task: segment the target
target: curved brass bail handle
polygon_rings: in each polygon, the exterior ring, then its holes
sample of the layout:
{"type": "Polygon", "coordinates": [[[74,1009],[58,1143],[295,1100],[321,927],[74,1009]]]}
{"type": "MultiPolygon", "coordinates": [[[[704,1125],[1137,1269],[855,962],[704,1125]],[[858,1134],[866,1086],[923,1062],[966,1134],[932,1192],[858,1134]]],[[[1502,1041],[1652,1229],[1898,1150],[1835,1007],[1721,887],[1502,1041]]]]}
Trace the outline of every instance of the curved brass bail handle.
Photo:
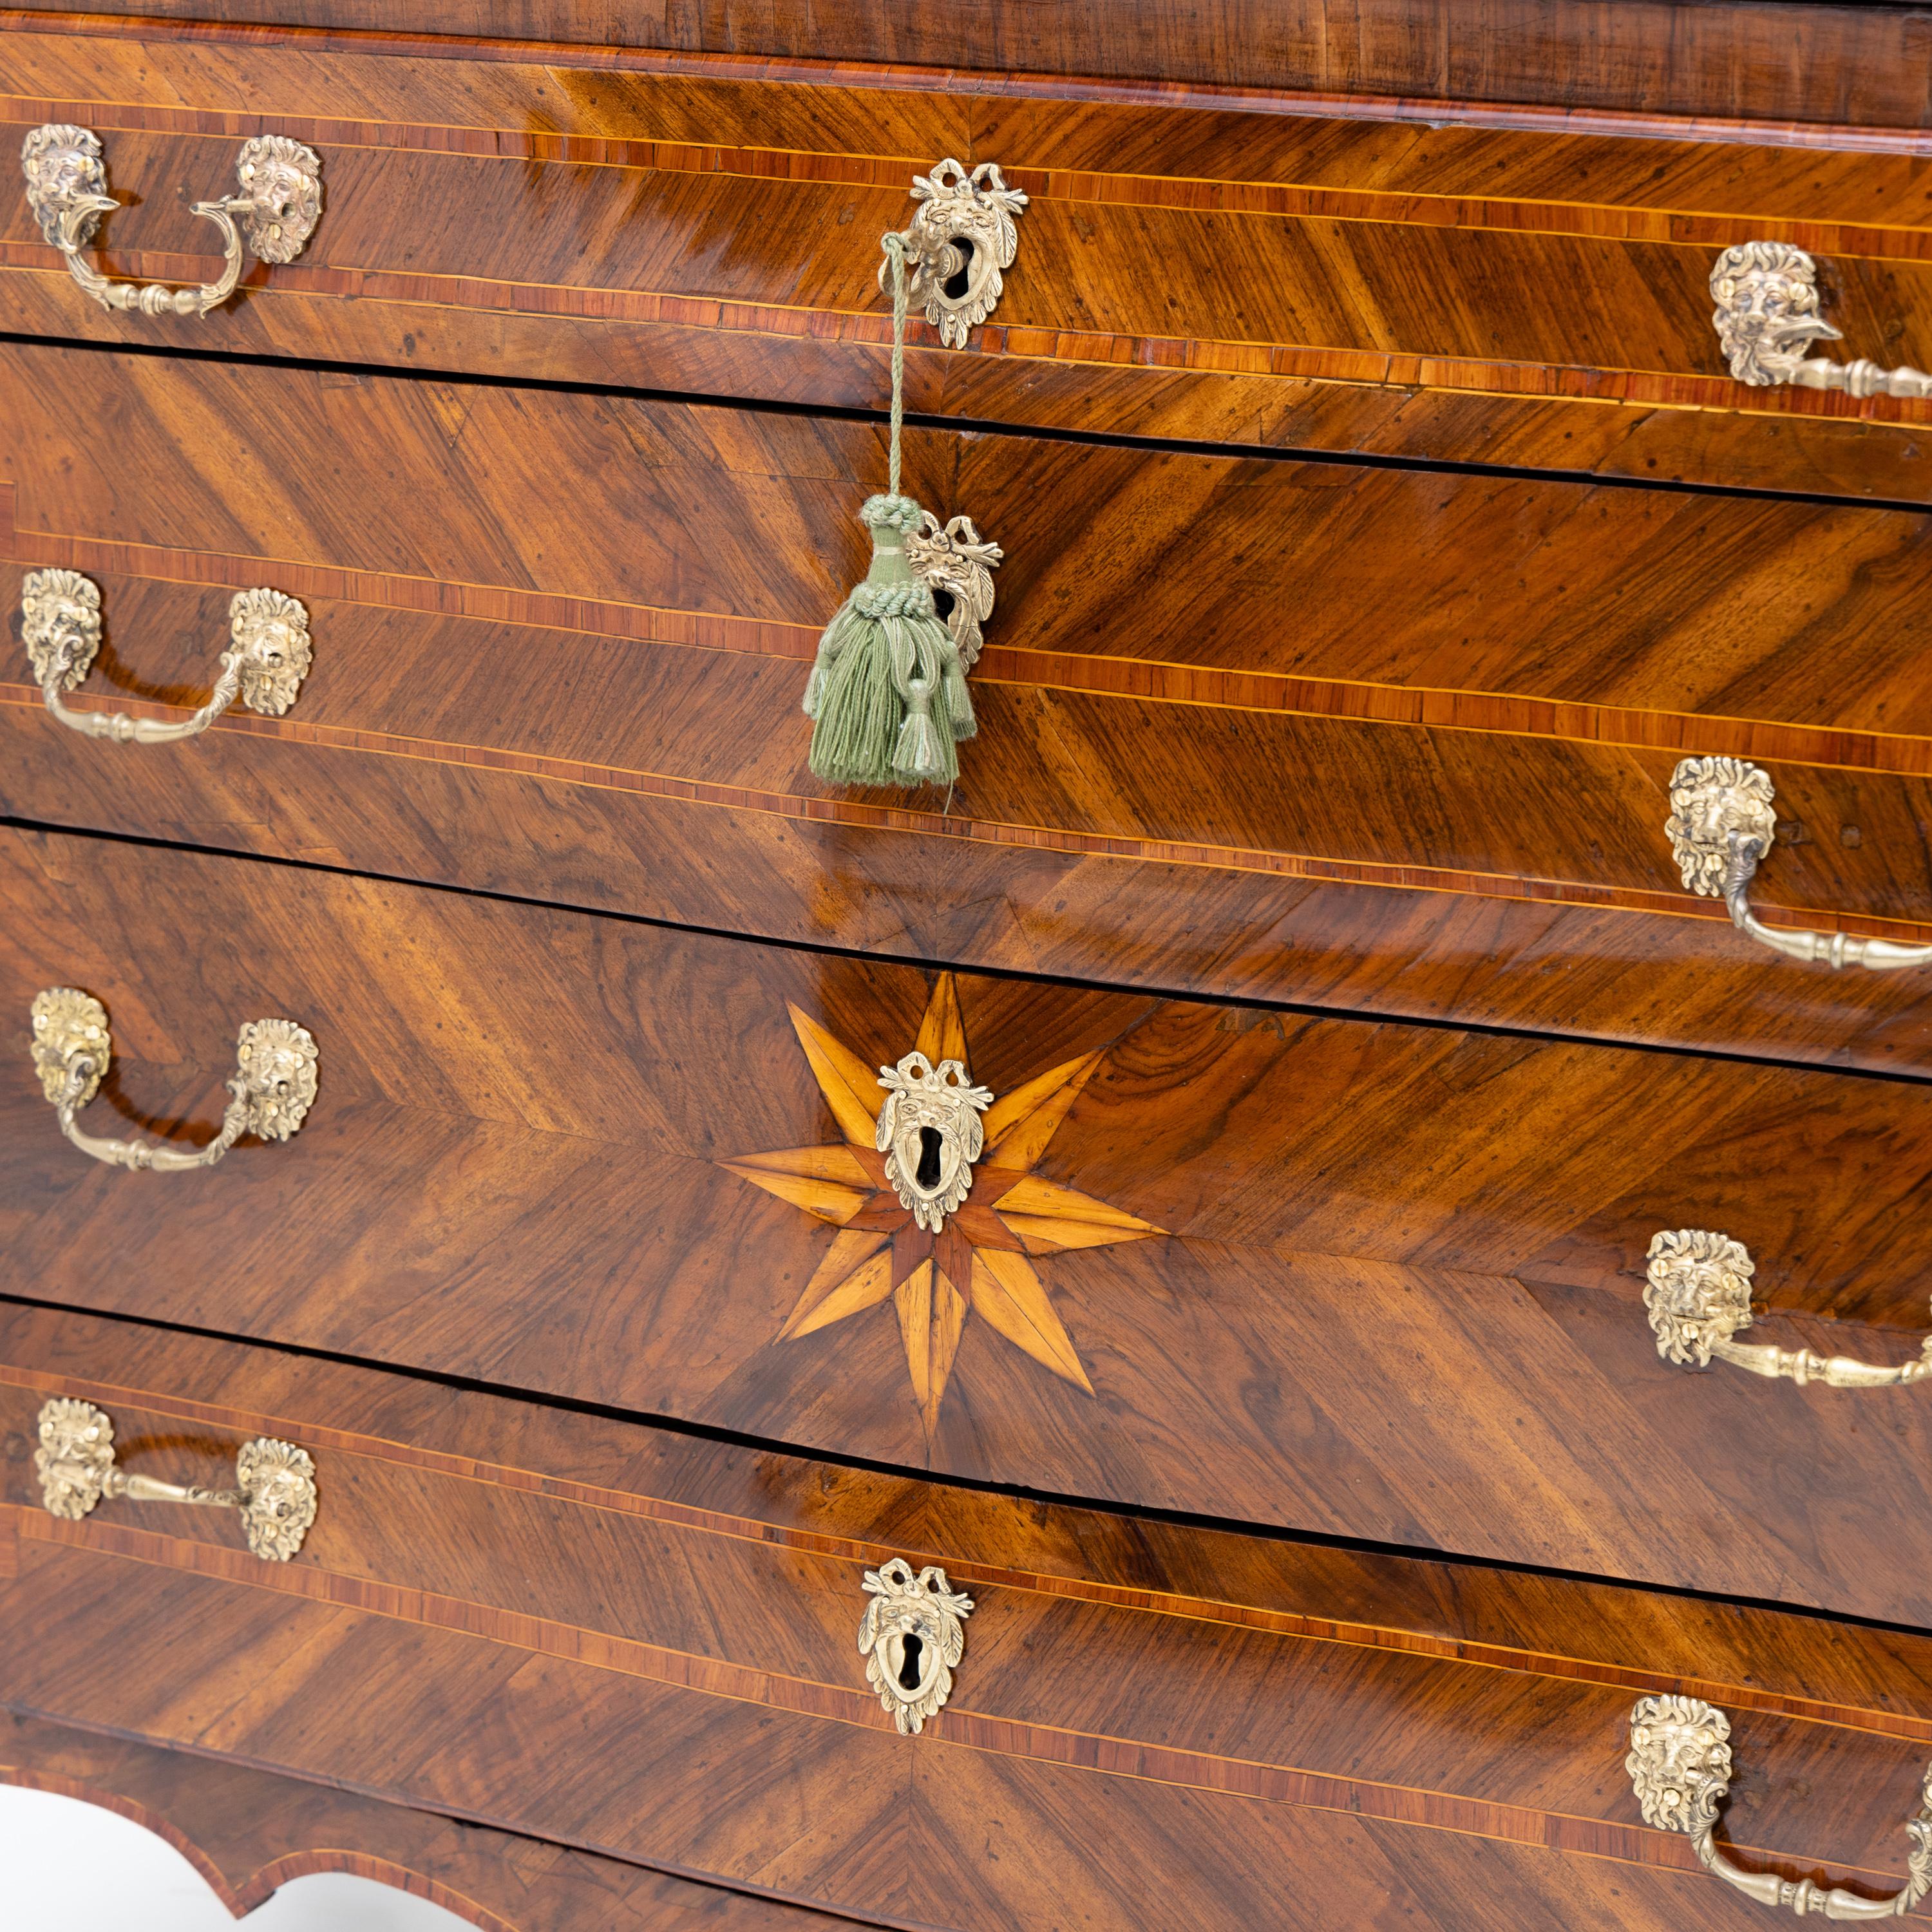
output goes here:
{"type": "Polygon", "coordinates": [[[1832,1388],[1892,1388],[1932,1378],[1932,1334],[1927,1336],[1918,1358],[1893,1366],[1840,1356],[1822,1357],[1808,1349],[1784,1350],[1773,1345],[1739,1343],[1733,1337],[1753,1325],[1752,1280],[1756,1265],[1744,1246],[1724,1234],[1707,1230],[1680,1228],[1655,1234],[1647,1251],[1645,1304],[1660,1357],[1678,1365],[1704,1366],[1716,1358],[1768,1378],[1791,1378],[1802,1387],[1816,1382],[1832,1388]]]}
{"type": "Polygon", "coordinates": [[[1723,898],[1736,928],[1769,949],[1805,962],[1823,961],[1835,969],[1853,964],[1880,971],[1932,963],[1932,946],[1833,933],[1773,928],[1760,921],[1749,905],[1748,891],[1759,865],[1774,839],[1774,788],[1768,772],[1744,761],[1724,756],[1683,759],[1673,772],[1670,789],[1670,814],[1664,827],[1686,888],[1703,896],[1723,898]]]}
{"type": "Polygon", "coordinates": [[[168,1502],[237,1510],[251,1552],[265,1561],[286,1562],[297,1554],[317,1512],[314,1462],[305,1450],[279,1439],[259,1437],[242,1445],[237,1455],[235,1486],[217,1491],[126,1472],[118,1466],[113,1445],[113,1423],[105,1412],[78,1398],[54,1398],[44,1404],[38,1415],[34,1464],[46,1510],[67,1520],[82,1520],[104,1498],[168,1502]]]}
{"type": "Polygon", "coordinates": [[[1816,262],[1807,252],[1783,242],[1756,241],[1733,245],[1720,254],[1709,278],[1714,326],[1733,378],[1753,386],[1785,385],[1844,392],[1858,399],[1881,394],[1910,398],[1932,395],[1932,376],[1906,365],[1890,369],[1861,358],[1846,364],[1804,352],[1815,340],[1842,340],[1841,332],[1820,316],[1816,262]]]}
{"type": "Polygon", "coordinates": [[[99,1001],[76,988],[44,989],[32,1002],[32,1058],[46,1098],[55,1107],[62,1132],[78,1149],[96,1160],[117,1167],[168,1172],[209,1168],[218,1162],[245,1132],[267,1142],[283,1142],[299,1130],[316,1094],[318,1051],[308,1030],[285,1019],[264,1019],[243,1024],[237,1042],[237,1071],[226,1084],[230,1100],[216,1138],[193,1153],[143,1141],[103,1138],[88,1134],[77,1126],[76,1115],[94,1096],[111,1063],[111,1041],[105,1010],[99,1001]]]}
{"type": "Polygon", "coordinates": [[[107,310],[204,316],[226,301],[238,286],[243,262],[243,244],[233,214],[254,211],[254,201],[241,198],[192,204],[191,212],[198,217],[214,222],[223,238],[224,259],[224,273],[214,282],[185,288],[114,280],[104,275],[82,256],[81,236],[103,214],[121,205],[109,196],[88,195],[77,199],[62,212],[55,239],[74,280],[86,293],[107,310]]]}
{"type": "Polygon", "coordinates": [[[83,255],[103,217],[122,205],[108,194],[102,145],[92,130],[70,124],[46,124],[30,132],[22,146],[22,163],[28,199],[46,240],[59,250],[73,280],[90,298],[110,310],[205,316],[228,300],[238,284],[244,250],[242,217],[249,248],[263,261],[286,263],[300,254],[320,216],[320,160],[311,149],[284,136],[260,136],[244,143],[237,160],[238,194],[194,203],[191,212],[215,225],[223,239],[225,267],[216,281],[188,288],[113,280],[102,274],[83,255]]]}
{"type": "Polygon", "coordinates": [[[1932,1768],[1922,1787],[1920,1811],[1904,1826],[1910,1844],[1906,1882],[1898,1893],[1874,1900],[1843,1888],[1744,1870],[1726,1858],[1714,1840],[1718,1816],[1732,1773],[1729,1720],[1724,1712],[1695,1697],[1660,1694],[1641,1698],[1631,1711],[1626,1766],[1646,1822],[1659,1828],[1682,1832],[1690,1838],[1699,1859],[1708,1870],[1747,1896],[1764,1904],[1840,1921],[1904,1916],[1932,1888],[1932,1768]]]}
{"type": "Polygon", "coordinates": [[[266,715],[280,716],[293,704],[313,659],[307,610],[298,601],[270,588],[260,586],[236,593],[230,606],[230,649],[220,656],[220,674],[208,700],[188,719],[167,723],[111,712],[75,712],[62,702],[62,692],[80,688],[95,659],[102,637],[101,592],[94,581],[71,570],[51,568],[28,573],[22,586],[22,632],[48,712],[67,727],[88,737],[121,742],[174,742],[200,735],[232,705],[238,694],[248,708],[266,715]]]}

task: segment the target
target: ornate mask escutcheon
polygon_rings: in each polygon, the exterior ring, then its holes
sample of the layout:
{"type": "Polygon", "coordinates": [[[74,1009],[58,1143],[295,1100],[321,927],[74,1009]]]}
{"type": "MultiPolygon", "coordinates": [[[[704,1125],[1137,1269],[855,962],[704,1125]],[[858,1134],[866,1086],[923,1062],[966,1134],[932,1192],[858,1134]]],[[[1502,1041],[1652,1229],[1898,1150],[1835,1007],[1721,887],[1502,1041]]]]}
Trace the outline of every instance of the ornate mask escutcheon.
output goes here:
{"type": "Polygon", "coordinates": [[[862,1620],[857,1647],[866,1658],[867,1678],[902,1735],[914,1735],[948,1701],[953,1671],[963,1655],[963,1619],[974,1607],[971,1598],[950,1590],[943,1569],[929,1565],[915,1575],[903,1559],[894,1559],[863,1576],[863,1588],[874,1597],[862,1620]]]}
{"type": "Polygon", "coordinates": [[[886,1178],[918,1226],[937,1234],[964,1200],[972,1184],[971,1163],[983,1150],[983,1126],[980,1115],[993,1100],[990,1090],[971,1084],[960,1061],[948,1059],[934,1070],[923,1053],[914,1050],[893,1067],[880,1067],[878,1084],[889,1092],[878,1121],[876,1147],[887,1155],[886,1178]]]}

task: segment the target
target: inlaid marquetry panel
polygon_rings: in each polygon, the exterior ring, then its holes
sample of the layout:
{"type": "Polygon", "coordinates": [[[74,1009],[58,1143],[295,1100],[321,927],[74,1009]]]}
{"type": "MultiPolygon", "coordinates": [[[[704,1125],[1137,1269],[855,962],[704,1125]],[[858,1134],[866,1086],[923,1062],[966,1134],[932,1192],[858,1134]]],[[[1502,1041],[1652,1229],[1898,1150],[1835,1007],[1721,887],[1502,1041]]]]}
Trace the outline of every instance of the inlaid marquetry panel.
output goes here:
{"type": "Polygon", "coordinates": [[[1923,404],[1746,389],[1730,380],[1710,326],[1707,275],[1720,249],[1751,236],[1793,241],[1826,258],[1828,300],[1857,353],[1932,362],[1922,157],[1856,129],[1642,120],[1596,126],[1530,113],[1424,126],[1389,102],[1300,101],[850,68],[760,67],[725,56],[538,58],[516,46],[96,22],[76,33],[49,14],[15,14],[1,111],[19,135],[46,119],[78,119],[102,134],[124,209],[103,242],[114,273],[178,280],[203,275],[208,231],[188,211],[230,171],[237,134],[274,130],[323,153],[328,213],[300,262],[250,272],[242,300],[204,320],[105,314],[73,289],[18,196],[0,196],[0,321],[16,331],[876,407],[884,402],[887,319],[874,283],[878,233],[908,219],[909,181],[944,154],[994,160],[1029,197],[1020,258],[971,354],[943,353],[926,325],[914,327],[913,406],[952,415],[1249,443],[1289,442],[1917,500],[1923,404]]]}
{"type": "Polygon", "coordinates": [[[193,1182],[105,1170],[64,1142],[25,1056],[1,1088],[0,1264],[23,1291],[66,1304],[338,1352],[876,1459],[1066,1493],[1932,1622],[1916,1532],[1932,1420],[1913,1388],[1846,1395],[1660,1362],[1640,1301],[1644,1250],[1660,1227],[1720,1228],[1757,1256],[1762,1334],[1832,1352],[1902,1359],[1924,1334],[1929,1253],[1910,1205],[1932,1162],[1932,1101],[1924,1085],[1786,1066],[950,975],[186,851],[14,832],[6,837],[0,1009],[21,1017],[41,986],[76,984],[104,1000],[115,1034],[114,1070],[86,1124],[202,1139],[231,1063],[233,1015],[286,1013],[314,1033],[326,1071],[302,1136],[268,1158],[248,1146],[193,1182]],[[880,1184],[876,1073],[926,1042],[994,1095],[972,1192],[935,1238],[880,1184]],[[1762,1507],[1766,1458],[1784,1470],[1790,1510],[1762,1507]]]}
{"type": "MultiPolygon", "coordinates": [[[[1030,1924],[1082,1911],[1133,1924],[1146,1887],[1202,1924],[1231,1924],[1317,1853],[1341,1917],[1418,1892],[1432,1923],[1456,1926],[1474,1872],[1487,1869],[1534,1922],[1563,1899],[1620,1900],[1613,1923],[1728,1924],[1729,1904],[1678,1839],[1643,1827],[1621,1772],[1624,1717],[1639,1692],[1684,1690],[1730,1711],[1738,1760],[1732,1834],[1752,1862],[1839,1874],[1876,1891],[1898,1862],[1897,1815],[1932,1738],[1924,1640],[1786,1614],[1114,1517],[842,1468],[345,1366],[16,1306],[0,1315],[0,1529],[11,1558],[0,1588],[0,1705],[116,1736],[110,1787],[148,1803],[171,1786],[148,1751],[170,1746],[640,1862],[873,1918],[965,1927],[1030,1924]],[[217,1466],[237,1432],[272,1425],[311,1448],[327,1502],[299,1558],[267,1568],[241,1552],[221,1519],[121,1502],[70,1525],[36,1506],[28,1452],[38,1405],[56,1390],[111,1404],[128,1466],[190,1474],[217,1466]],[[974,1601],[952,1699],[918,1738],[898,1737],[870,1693],[853,1642],[864,1570],[894,1556],[938,1564],[974,1601]],[[977,1882],[938,1886],[906,1864],[924,1844],[947,1845],[977,1882]],[[982,1860],[972,1830],[1024,1832],[1025,1858],[982,1860]]],[[[337,1806],[340,1851],[380,1856],[398,1834],[357,1802],[337,1806]]],[[[419,1828],[404,1869],[447,1886],[452,1849],[419,1828]]],[[[61,1776],[83,1768],[17,1721],[0,1736],[61,1776]]],[[[232,1862],[248,1837],[247,1804],[214,1837],[232,1862]]]]}
{"type": "Polygon", "coordinates": [[[309,604],[317,650],[298,714],[225,718],[188,754],[117,758],[43,718],[22,652],[0,676],[1,800],[20,817],[267,851],[760,934],[1126,982],[1508,1022],[1916,1066],[1912,988],[1778,968],[1682,888],[1662,832],[1669,772],[1686,752],[1751,758],[1776,776],[1782,826],[1759,893],[1772,920],[1914,938],[1932,906],[1922,839],[1932,710],[1916,635],[1924,519],[1912,512],[1078,446],[1044,437],[914,431],[908,476],[930,502],[974,517],[1006,550],[977,689],[982,728],[950,799],[830,794],[808,775],[798,700],[818,628],[864,564],[854,512],[884,464],[874,426],[827,418],[16,346],[0,353],[0,542],[17,568],[75,568],[103,583],[109,637],[82,705],[108,704],[164,718],[200,700],[232,591],[267,581],[309,604]],[[92,379],[114,460],[79,460],[52,397],[92,379]],[[1558,1000],[1523,948],[1577,964],[1558,1000]]]}

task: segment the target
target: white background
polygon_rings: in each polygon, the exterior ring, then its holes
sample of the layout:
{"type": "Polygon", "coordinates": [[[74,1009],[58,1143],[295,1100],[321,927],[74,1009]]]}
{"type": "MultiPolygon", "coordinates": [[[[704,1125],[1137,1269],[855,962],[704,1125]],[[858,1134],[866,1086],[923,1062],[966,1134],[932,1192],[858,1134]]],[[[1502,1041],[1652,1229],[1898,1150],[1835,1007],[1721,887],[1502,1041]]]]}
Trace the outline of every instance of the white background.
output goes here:
{"type": "MultiPolygon", "coordinates": [[[[164,1840],[121,1816],[80,1801],[38,1791],[0,1786],[0,1932],[235,1932],[238,1923],[191,1864],[164,1840]]],[[[316,1874],[292,1880],[242,1922],[245,1932],[474,1932],[466,1922],[424,1900],[346,1874],[316,1874]]]]}

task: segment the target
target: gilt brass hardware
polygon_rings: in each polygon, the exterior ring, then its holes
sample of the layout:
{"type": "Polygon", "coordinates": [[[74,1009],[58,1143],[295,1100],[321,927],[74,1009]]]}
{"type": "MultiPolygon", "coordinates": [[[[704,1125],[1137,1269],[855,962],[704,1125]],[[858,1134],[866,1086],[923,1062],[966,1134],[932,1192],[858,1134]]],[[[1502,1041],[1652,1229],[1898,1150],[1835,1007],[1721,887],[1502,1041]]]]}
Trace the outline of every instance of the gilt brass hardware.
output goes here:
{"type": "Polygon", "coordinates": [[[1909,397],[1932,396],[1932,376],[1908,367],[1887,369],[1862,358],[1845,364],[1804,352],[1816,340],[1842,340],[1842,332],[1820,318],[1815,262],[1805,251],[1784,243],[1758,241],[1734,245],[1721,253],[1710,277],[1710,291],[1716,305],[1712,320],[1734,378],[1755,387],[1785,384],[1823,390],[1841,390],[1858,399],[1880,394],[1909,397]]]}
{"type": "Polygon", "coordinates": [[[922,511],[922,526],[904,537],[904,554],[908,566],[934,593],[946,592],[951,603],[944,617],[957,648],[962,668],[970,670],[984,644],[982,626],[992,616],[995,596],[992,572],[1004,557],[998,544],[982,541],[970,517],[956,515],[942,526],[933,512],[922,511]]]}
{"type": "Polygon", "coordinates": [[[233,295],[240,277],[244,246],[267,263],[290,262],[302,251],[322,212],[321,161],[311,148],[283,136],[260,136],[243,143],[237,160],[238,195],[193,204],[192,212],[214,224],[223,238],[226,266],[214,283],[183,288],[111,280],[100,274],[81,254],[94,238],[101,218],[122,205],[108,193],[102,144],[94,132],[71,124],[45,124],[27,135],[21,152],[27,196],[46,242],[60,250],[73,279],[88,296],[108,310],[205,316],[233,295]]]}
{"type": "Polygon", "coordinates": [[[1848,1358],[1820,1356],[1808,1349],[1786,1351],[1768,1344],[1742,1344],[1732,1337],[1754,1324],[1751,1302],[1754,1263],[1742,1244],[1722,1234],[1702,1230],[1680,1229],[1657,1233],[1648,1250],[1645,1303],[1660,1355],[1675,1364],[1706,1366],[1714,1358],[1768,1378],[1790,1378],[1802,1386],[1816,1382],[1833,1388],[1876,1388],[1909,1384],[1932,1377],[1932,1335],[1927,1337],[1919,1358],[1895,1366],[1871,1364],[1848,1358]]]}
{"type": "Polygon", "coordinates": [[[1684,759],[1676,768],[1669,790],[1671,812],[1664,827],[1686,888],[1705,896],[1723,897],[1735,926],[1760,944],[1802,962],[1824,961],[1834,968],[1858,964],[1874,970],[1893,969],[1932,962],[1932,945],[1912,945],[1835,933],[1774,929],[1762,924],[1751,910],[1747,895],[1758,866],[1774,837],[1774,790],[1768,773],[1744,761],[1721,756],[1684,759]]]}
{"type": "Polygon", "coordinates": [[[299,1130],[316,1095],[318,1050],[308,1030],[286,1019],[271,1018],[246,1022],[238,1032],[236,1072],[226,1084],[231,1097],[217,1136],[206,1147],[193,1153],[143,1142],[98,1138],[78,1129],[74,1115],[92,1099],[111,1063],[111,1040],[106,1011],[99,1001],[76,988],[62,987],[41,991],[32,1002],[32,1058],[46,1098],[56,1107],[62,1132],[80,1150],[107,1164],[134,1169],[177,1172],[212,1167],[245,1132],[266,1142],[284,1142],[299,1130]]]}
{"type": "MultiPolygon", "coordinates": [[[[929,176],[914,178],[910,192],[920,205],[903,235],[910,304],[923,309],[927,322],[938,329],[944,346],[964,348],[970,331],[988,317],[1003,292],[1003,271],[1013,266],[1018,242],[1015,218],[1028,206],[1026,194],[1006,188],[998,166],[986,162],[970,170],[950,157],[937,164],[929,176]]],[[[892,294],[890,262],[881,266],[878,283],[883,293],[892,294]]]]}
{"type": "Polygon", "coordinates": [[[213,1490],[125,1472],[116,1461],[112,1418],[96,1406],[78,1399],[57,1398],[46,1402],[39,1413],[34,1463],[45,1508],[52,1514],[72,1521],[83,1519],[105,1498],[178,1503],[238,1510],[250,1552],[266,1561],[286,1562],[297,1554],[317,1512],[314,1462],[305,1449],[275,1438],[256,1438],[242,1446],[237,1454],[235,1487],[213,1490]]]}
{"type": "Polygon", "coordinates": [[[915,1049],[892,1067],[880,1066],[878,1083],[888,1092],[877,1122],[875,1147],[887,1156],[885,1177],[918,1226],[938,1234],[946,1217],[962,1204],[972,1184],[971,1162],[980,1157],[983,1145],[982,1112],[993,1101],[991,1090],[972,1085],[960,1060],[944,1058],[935,1069],[923,1053],[915,1049]]]}
{"type": "Polygon", "coordinates": [[[66,726],[88,736],[122,742],[154,743],[180,741],[202,734],[239,698],[248,710],[279,716],[292,706],[313,660],[307,610],[299,602],[271,588],[257,587],[237,592],[230,604],[230,649],[220,654],[220,673],[207,702],[188,720],[165,723],[116,712],[71,711],[62,702],[62,692],[79,688],[92,667],[102,638],[101,596],[98,585],[80,574],[58,568],[30,572],[23,582],[21,609],[26,648],[48,712],[66,726]]]}
{"type": "Polygon", "coordinates": [[[896,1558],[863,1575],[863,1589],[872,1596],[859,1628],[858,1649],[866,1659],[866,1677],[902,1735],[914,1735],[948,1701],[953,1672],[964,1654],[963,1619],[974,1608],[971,1598],[950,1590],[943,1568],[928,1565],[915,1576],[908,1564],[896,1558]]]}
{"type": "Polygon", "coordinates": [[[1646,1823],[1687,1834],[1704,1868],[1745,1895],[1763,1904],[1839,1920],[1904,1916],[1932,1888],[1932,1769],[1922,1785],[1921,1809],[1904,1826],[1910,1845],[1906,1883],[1900,1892],[1874,1900],[1840,1888],[1743,1870],[1727,1859],[1714,1841],[1718,1815],[1732,1774],[1729,1720],[1724,1713],[1698,1698],[1659,1694],[1640,1699],[1630,1713],[1627,1769],[1646,1823]]]}

